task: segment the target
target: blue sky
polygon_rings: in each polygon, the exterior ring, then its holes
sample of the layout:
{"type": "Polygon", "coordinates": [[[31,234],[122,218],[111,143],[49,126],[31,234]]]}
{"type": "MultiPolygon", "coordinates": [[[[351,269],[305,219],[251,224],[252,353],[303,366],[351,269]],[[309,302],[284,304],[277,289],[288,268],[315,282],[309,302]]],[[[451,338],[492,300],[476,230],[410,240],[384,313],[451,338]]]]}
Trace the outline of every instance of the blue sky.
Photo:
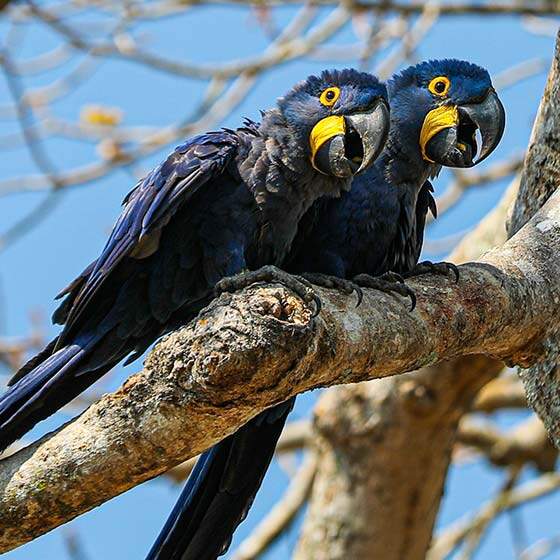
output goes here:
{"type": "MultiPolygon", "coordinates": [[[[30,312],[38,311],[47,319],[54,309],[53,296],[98,253],[119,210],[120,201],[135,181],[127,170],[119,170],[95,184],[75,188],[62,195],[55,210],[31,232],[0,254],[0,335],[19,336],[28,333],[30,312]]],[[[201,83],[150,71],[130,63],[113,61],[100,65],[89,81],[53,107],[59,116],[76,121],[83,105],[94,103],[123,107],[125,125],[155,125],[174,122],[194,109],[203,89],[201,83]]],[[[69,524],[79,535],[88,559],[132,559],[143,558],[181,489],[164,478],[146,483],[79,518],[69,524]]],[[[246,9],[216,6],[192,9],[183,16],[166,19],[143,28],[151,48],[180,60],[208,62],[260,54],[269,42],[246,9]]],[[[418,58],[460,57],[486,66],[493,75],[530,58],[550,58],[554,39],[528,34],[515,17],[485,19],[465,17],[441,19],[428,35],[417,54],[418,58]]],[[[490,497],[501,482],[502,473],[480,462],[453,467],[447,485],[445,498],[438,525],[444,526],[490,497]]],[[[525,148],[545,80],[544,73],[521,83],[501,94],[509,117],[505,137],[488,164],[525,148]]],[[[256,87],[222,124],[235,127],[244,115],[257,119],[259,109],[268,107],[291,84],[326,66],[342,66],[302,59],[279,67],[261,76],[256,87]]],[[[429,231],[429,239],[437,239],[471,228],[498,200],[507,182],[502,181],[469,193],[458,207],[443,216],[429,231]]],[[[247,521],[238,530],[231,551],[246,536],[282,493],[288,478],[277,464],[273,465],[247,521]]],[[[558,531],[557,513],[560,502],[557,497],[531,505],[522,511],[528,543],[558,531]]],[[[68,557],[60,529],[4,556],[7,560],[63,559],[68,557]]],[[[48,143],[49,154],[57,166],[64,169],[87,163],[94,157],[94,147],[56,138],[48,143]]],[[[43,199],[45,193],[26,193],[0,197],[0,234],[43,199]]],[[[507,516],[501,518],[487,535],[478,559],[514,558],[507,516]]],[[[15,149],[1,155],[0,179],[27,174],[34,167],[25,151],[15,149]]],[[[58,44],[57,36],[39,27],[23,39],[22,54],[30,57],[58,44]]],[[[299,533],[296,523],[264,557],[268,560],[287,559],[299,533]]],[[[312,392],[299,399],[293,419],[307,417],[317,394],[312,392]]],[[[132,364],[103,384],[104,391],[117,387],[125,376],[139,369],[140,364],[132,364]]],[[[60,424],[66,417],[60,414],[33,432],[34,437],[60,424]]],[[[353,42],[352,30],[348,26],[334,38],[335,43],[353,42]]],[[[295,12],[291,7],[275,11],[276,21],[281,25],[295,12]]],[[[30,79],[30,86],[50,82],[56,72],[30,79]]],[[[508,413],[499,420],[506,426],[520,419],[520,414],[508,413]]],[[[0,136],[15,130],[13,122],[0,121],[0,136]]],[[[9,100],[5,83],[0,82],[0,106],[9,100]]],[[[444,172],[436,184],[437,193],[444,191],[448,177],[444,172]]],[[[146,169],[157,162],[161,154],[144,163],[146,169]]],[[[6,25],[0,22],[0,34],[5,37],[6,25]]]]}

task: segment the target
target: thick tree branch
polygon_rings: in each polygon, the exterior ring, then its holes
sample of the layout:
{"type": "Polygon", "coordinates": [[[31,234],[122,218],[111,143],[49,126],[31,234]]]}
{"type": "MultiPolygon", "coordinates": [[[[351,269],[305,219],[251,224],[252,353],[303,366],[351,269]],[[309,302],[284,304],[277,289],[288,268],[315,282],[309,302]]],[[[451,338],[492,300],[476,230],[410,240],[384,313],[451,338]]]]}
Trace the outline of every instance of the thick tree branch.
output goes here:
{"type": "Polygon", "coordinates": [[[535,122],[526,158],[520,186],[513,210],[508,225],[508,235],[513,236],[560,186],[560,30],[557,36],[556,47],[546,86],[535,122]]]}
{"type": "MultiPolygon", "coordinates": [[[[527,222],[534,210],[555,193],[560,185],[560,31],[557,36],[556,51],[533,132],[519,191],[508,228],[510,234],[513,234],[527,222]]],[[[529,402],[543,420],[556,446],[560,448],[560,387],[558,371],[560,360],[560,332],[551,332],[547,339],[543,340],[541,358],[535,366],[526,371],[520,371],[529,402]]]]}
{"type": "Polygon", "coordinates": [[[468,353],[489,354],[516,364],[530,365],[548,331],[558,327],[560,312],[560,195],[555,194],[533,220],[500,250],[489,253],[483,262],[462,266],[458,285],[445,278],[426,277],[411,283],[419,296],[418,309],[412,314],[402,300],[368,291],[361,306],[355,307],[355,299],[330,291],[320,290],[325,309],[309,324],[309,312],[282,288],[255,288],[216,300],[194,322],[163,340],[152,352],[142,373],[131,377],[121,389],[88,409],[82,416],[55,435],[1,462],[0,480],[0,551],[8,550],[47,531],[143,481],[157,475],[222,439],[263,409],[294,394],[317,387],[384,377],[416,369],[424,365],[468,353]]]}

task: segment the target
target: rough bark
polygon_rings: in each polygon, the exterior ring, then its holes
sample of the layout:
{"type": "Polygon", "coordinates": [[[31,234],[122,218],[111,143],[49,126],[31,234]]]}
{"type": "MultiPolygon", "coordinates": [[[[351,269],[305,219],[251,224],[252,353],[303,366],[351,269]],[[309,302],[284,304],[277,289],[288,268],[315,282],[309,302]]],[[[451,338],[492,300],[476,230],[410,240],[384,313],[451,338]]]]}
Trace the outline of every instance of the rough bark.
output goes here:
{"type": "MultiPolygon", "coordinates": [[[[451,451],[463,413],[469,409],[480,387],[499,372],[501,365],[487,356],[466,356],[454,361],[423,369],[413,375],[354,387],[335,388],[317,406],[316,425],[320,469],[316,476],[310,505],[295,558],[373,558],[417,560],[424,558],[428,549],[443,489],[451,451]],[[362,433],[368,424],[373,424],[375,437],[353,436],[354,432],[362,433]],[[415,401],[424,402],[429,413],[424,413],[422,407],[410,406],[415,401]]],[[[519,194],[517,179],[510,187],[497,208],[484,219],[474,232],[464,239],[451,258],[455,263],[474,259],[519,229],[549,197],[559,183],[560,165],[557,154],[560,134],[560,104],[559,46],[557,42],[557,50],[534,129],[519,194]],[[515,200],[515,204],[506,233],[506,212],[515,200]]],[[[492,451],[501,460],[514,455],[518,450],[513,444],[506,450],[496,447],[492,451]]],[[[549,411],[549,427],[560,418],[557,408],[549,411]]],[[[547,465],[554,464],[556,455],[547,448],[544,461],[547,465]]]]}
{"type": "MultiPolygon", "coordinates": [[[[553,194],[560,185],[560,33],[559,33],[553,63],[533,133],[521,181],[520,189],[508,228],[511,236],[516,233],[528,220],[537,208],[553,194]]],[[[560,333],[554,331],[543,343],[542,357],[536,365],[527,370],[520,370],[520,374],[525,386],[529,403],[543,420],[556,447],[560,448],[560,372],[558,364],[560,363],[560,333]]]]}
{"type": "Polygon", "coordinates": [[[508,225],[508,235],[512,236],[527,223],[532,216],[556,190],[560,184],[560,31],[556,43],[556,47],[545,89],[534,126],[524,166],[519,190],[508,225]]]}
{"type": "Polygon", "coordinates": [[[419,296],[418,308],[411,314],[404,300],[367,290],[361,306],[356,307],[354,297],[319,289],[325,308],[313,321],[299,300],[282,288],[256,287],[214,301],[194,322],[163,340],[151,353],[142,372],[130,378],[120,390],[103,398],[58,433],[0,462],[0,552],[16,547],[196,454],[226,436],[263,409],[294,394],[317,387],[390,376],[465,354],[486,354],[528,367],[538,353],[540,340],[560,322],[560,195],[555,194],[538,214],[512,240],[480,262],[462,266],[459,284],[442,277],[427,276],[410,283],[419,296]]]}

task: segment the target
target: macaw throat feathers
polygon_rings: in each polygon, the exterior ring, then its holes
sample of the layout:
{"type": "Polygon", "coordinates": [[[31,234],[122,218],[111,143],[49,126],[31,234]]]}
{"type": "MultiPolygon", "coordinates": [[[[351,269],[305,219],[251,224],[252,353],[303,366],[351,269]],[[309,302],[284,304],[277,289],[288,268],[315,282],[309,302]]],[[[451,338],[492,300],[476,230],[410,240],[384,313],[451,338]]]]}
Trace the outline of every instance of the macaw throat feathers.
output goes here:
{"type": "Polygon", "coordinates": [[[459,119],[458,108],[454,105],[443,105],[430,111],[425,117],[420,134],[420,146],[423,159],[431,163],[436,163],[426,154],[426,148],[428,143],[435,135],[448,128],[458,125],[459,119]]]}
{"type": "Polygon", "coordinates": [[[345,134],[346,130],[345,120],[343,116],[331,115],[320,120],[313,128],[310,134],[309,139],[311,151],[311,162],[314,168],[319,171],[322,172],[315,164],[315,158],[318,151],[321,146],[330,139],[336,136],[345,134]]]}

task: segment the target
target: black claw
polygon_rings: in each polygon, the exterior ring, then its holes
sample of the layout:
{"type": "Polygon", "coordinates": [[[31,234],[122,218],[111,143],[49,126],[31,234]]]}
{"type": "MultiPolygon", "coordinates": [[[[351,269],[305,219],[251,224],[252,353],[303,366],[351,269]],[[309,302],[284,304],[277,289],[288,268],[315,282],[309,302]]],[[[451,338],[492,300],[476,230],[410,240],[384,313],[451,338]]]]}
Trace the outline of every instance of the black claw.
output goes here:
{"type": "Polygon", "coordinates": [[[407,287],[408,291],[408,297],[409,295],[411,301],[411,305],[410,312],[413,312],[415,308],[417,303],[417,299],[415,294],[414,291],[407,287]]]}
{"type": "Polygon", "coordinates": [[[455,283],[458,283],[459,281],[460,276],[459,269],[455,264],[451,263],[446,263],[453,273],[455,277],[455,283]]]}
{"type": "Polygon", "coordinates": [[[322,302],[320,298],[316,295],[315,295],[313,299],[315,306],[315,310],[312,312],[311,317],[313,319],[317,317],[320,313],[322,309],[322,302]]]}
{"type": "Polygon", "coordinates": [[[228,282],[229,278],[225,278],[217,282],[214,288],[214,293],[216,297],[226,292],[230,292],[230,286],[228,282]]]}
{"type": "Polygon", "coordinates": [[[355,290],[357,295],[357,299],[356,308],[360,306],[363,300],[363,291],[357,284],[355,290]]]}

